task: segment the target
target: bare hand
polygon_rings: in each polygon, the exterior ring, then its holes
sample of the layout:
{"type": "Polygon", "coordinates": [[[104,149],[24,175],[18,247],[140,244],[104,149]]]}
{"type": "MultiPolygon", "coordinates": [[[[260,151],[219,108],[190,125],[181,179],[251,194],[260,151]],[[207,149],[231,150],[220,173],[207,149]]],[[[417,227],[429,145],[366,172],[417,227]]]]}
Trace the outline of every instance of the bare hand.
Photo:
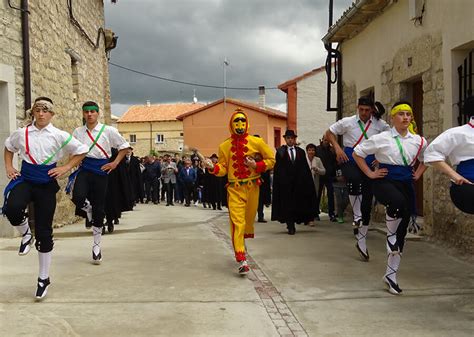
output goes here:
{"type": "Polygon", "coordinates": [[[101,167],[101,170],[107,172],[108,174],[112,171],[117,167],[117,163],[113,162],[111,162],[106,164],[101,167]]]}
{"type": "Polygon", "coordinates": [[[213,160],[207,159],[206,158],[203,162],[206,168],[211,169],[209,170],[213,170],[214,169],[214,165],[212,161],[213,160]]]}
{"type": "Polygon", "coordinates": [[[460,175],[459,175],[452,179],[451,180],[454,184],[459,185],[466,184],[473,185],[473,182],[472,182],[465,178],[460,175]]]}
{"type": "Polygon", "coordinates": [[[70,169],[68,166],[58,166],[60,167],[56,167],[48,171],[48,175],[51,177],[56,179],[62,176],[71,170],[70,169]]]}
{"type": "Polygon", "coordinates": [[[422,173],[413,172],[413,180],[416,181],[417,181],[421,178],[422,174],[422,173]]]}
{"type": "Polygon", "coordinates": [[[245,159],[244,164],[248,167],[250,167],[254,169],[256,168],[256,163],[255,159],[249,156],[248,155],[245,159]]]}
{"type": "Polygon", "coordinates": [[[14,180],[19,176],[21,176],[20,172],[18,171],[13,167],[8,167],[10,168],[6,168],[6,174],[8,178],[14,180]]]}
{"type": "Polygon", "coordinates": [[[349,161],[349,159],[345,153],[341,148],[337,148],[335,151],[336,155],[336,160],[337,158],[338,163],[344,163],[349,161]]]}
{"type": "Polygon", "coordinates": [[[376,169],[375,171],[371,171],[369,178],[374,179],[380,179],[385,177],[388,173],[388,169],[384,168],[380,168],[382,169],[376,169]]]}

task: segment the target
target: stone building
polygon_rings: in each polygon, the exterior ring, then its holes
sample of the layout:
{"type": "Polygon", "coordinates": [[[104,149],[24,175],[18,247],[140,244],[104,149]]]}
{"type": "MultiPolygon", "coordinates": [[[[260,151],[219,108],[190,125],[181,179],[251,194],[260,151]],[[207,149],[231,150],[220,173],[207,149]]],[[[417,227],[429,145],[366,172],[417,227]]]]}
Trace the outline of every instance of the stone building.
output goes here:
{"type": "MultiPolygon", "coordinates": [[[[339,75],[342,82],[342,112],[344,116],[355,114],[357,97],[363,94],[371,94],[389,109],[396,101],[403,99],[413,102],[416,119],[420,131],[430,142],[443,131],[462,122],[459,118],[463,99],[472,88],[472,60],[474,44],[474,21],[472,17],[474,10],[472,0],[435,1],[425,0],[357,0],[329,30],[322,40],[326,43],[338,43],[338,48],[342,56],[342,71],[339,75]]],[[[422,182],[417,186],[418,210],[424,218],[425,233],[442,240],[466,252],[474,252],[474,218],[462,213],[455,209],[449,198],[449,179],[430,168],[425,174],[422,182]]]]}
{"type": "Polygon", "coordinates": [[[178,116],[203,107],[205,104],[197,103],[150,104],[148,101],[146,105],[139,105],[131,106],[118,121],[118,130],[130,143],[134,150],[134,154],[141,157],[151,153],[162,154],[169,153],[167,154],[181,153],[183,150],[183,125],[182,121],[177,119],[178,116]]]}
{"type": "MultiPolygon", "coordinates": [[[[91,100],[97,101],[101,109],[102,117],[105,122],[110,123],[110,97],[108,63],[108,52],[115,47],[116,41],[111,31],[104,29],[104,4],[102,0],[61,1],[36,0],[34,1],[0,1],[0,140],[1,144],[12,131],[28,122],[26,110],[31,107],[31,103],[37,96],[48,96],[54,101],[56,114],[52,121],[56,126],[70,132],[82,124],[81,106],[84,101],[91,100]],[[15,8],[21,4],[29,8],[15,8]]],[[[55,224],[64,224],[74,220],[71,203],[62,191],[58,195],[58,202],[55,220],[55,224]]],[[[0,225],[0,235],[10,235],[14,232],[3,218],[0,225]]],[[[7,181],[3,172],[0,176],[0,187],[3,191],[7,181]]],[[[4,167],[2,155],[0,167],[4,167]]],[[[64,186],[65,178],[60,181],[64,186]]]]}
{"type": "MultiPolygon", "coordinates": [[[[319,146],[319,141],[330,125],[336,121],[336,113],[333,111],[326,111],[327,85],[325,67],[323,66],[289,80],[279,85],[278,88],[287,94],[287,112],[288,120],[287,122],[288,128],[296,131],[298,136],[298,140],[303,148],[311,142],[319,146]]],[[[334,106],[336,95],[330,95],[334,106]]]]}

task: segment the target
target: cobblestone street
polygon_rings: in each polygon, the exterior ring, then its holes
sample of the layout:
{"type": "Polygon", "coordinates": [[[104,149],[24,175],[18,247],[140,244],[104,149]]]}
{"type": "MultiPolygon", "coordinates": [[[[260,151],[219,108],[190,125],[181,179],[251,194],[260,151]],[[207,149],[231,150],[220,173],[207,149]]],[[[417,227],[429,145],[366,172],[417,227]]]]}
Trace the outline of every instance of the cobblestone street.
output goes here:
{"type": "Polygon", "coordinates": [[[247,242],[252,270],[247,277],[237,276],[237,265],[234,261],[228,232],[227,213],[195,207],[139,205],[134,212],[125,213],[114,233],[103,236],[103,263],[99,266],[91,264],[92,235],[81,223],[56,230],[50,289],[46,298],[41,304],[34,301],[37,259],[35,250],[24,257],[17,256],[18,239],[0,239],[0,336],[279,336],[472,336],[474,332],[474,267],[471,262],[444,251],[440,246],[424,241],[408,241],[401,265],[399,282],[404,291],[402,296],[393,296],[386,291],[381,279],[385,269],[385,238],[379,231],[370,231],[368,242],[371,258],[369,264],[360,260],[355,248],[350,224],[331,223],[323,220],[314,228],[298,226],[296,236],[287,236],[284,226],[273,222],[256,224],[256,238],[247,242]]]}

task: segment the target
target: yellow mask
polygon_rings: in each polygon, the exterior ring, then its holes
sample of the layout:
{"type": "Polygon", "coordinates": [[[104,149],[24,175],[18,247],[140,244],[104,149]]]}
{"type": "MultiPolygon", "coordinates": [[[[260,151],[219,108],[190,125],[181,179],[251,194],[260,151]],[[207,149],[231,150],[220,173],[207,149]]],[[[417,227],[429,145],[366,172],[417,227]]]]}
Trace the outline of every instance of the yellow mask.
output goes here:
{"type": "Polygon", "coordinates": [[[239,135],[243,135],[247,133],[249,125],[247,115],[241,109],[237,109],[232,115],[230,121],[230,130],[232,134],[239,135]]]}

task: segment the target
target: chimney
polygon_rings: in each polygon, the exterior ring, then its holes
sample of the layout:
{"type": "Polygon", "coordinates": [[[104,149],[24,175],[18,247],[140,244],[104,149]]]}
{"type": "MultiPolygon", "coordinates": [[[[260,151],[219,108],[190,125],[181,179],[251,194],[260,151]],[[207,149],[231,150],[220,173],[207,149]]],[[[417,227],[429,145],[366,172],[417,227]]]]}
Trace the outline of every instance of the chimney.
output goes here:
{"type": "Polygon", "coordinates": [[[258,104],[260,108],[265,109],[265,87],[263,86],[259,86],[259,95],[258,104]]]}
{"type": "Polygon", "coordinates": [[[149,107],[151,106],[151,104],[150,100],[147,100],[146,102],[146,106],[149,107]]]}

